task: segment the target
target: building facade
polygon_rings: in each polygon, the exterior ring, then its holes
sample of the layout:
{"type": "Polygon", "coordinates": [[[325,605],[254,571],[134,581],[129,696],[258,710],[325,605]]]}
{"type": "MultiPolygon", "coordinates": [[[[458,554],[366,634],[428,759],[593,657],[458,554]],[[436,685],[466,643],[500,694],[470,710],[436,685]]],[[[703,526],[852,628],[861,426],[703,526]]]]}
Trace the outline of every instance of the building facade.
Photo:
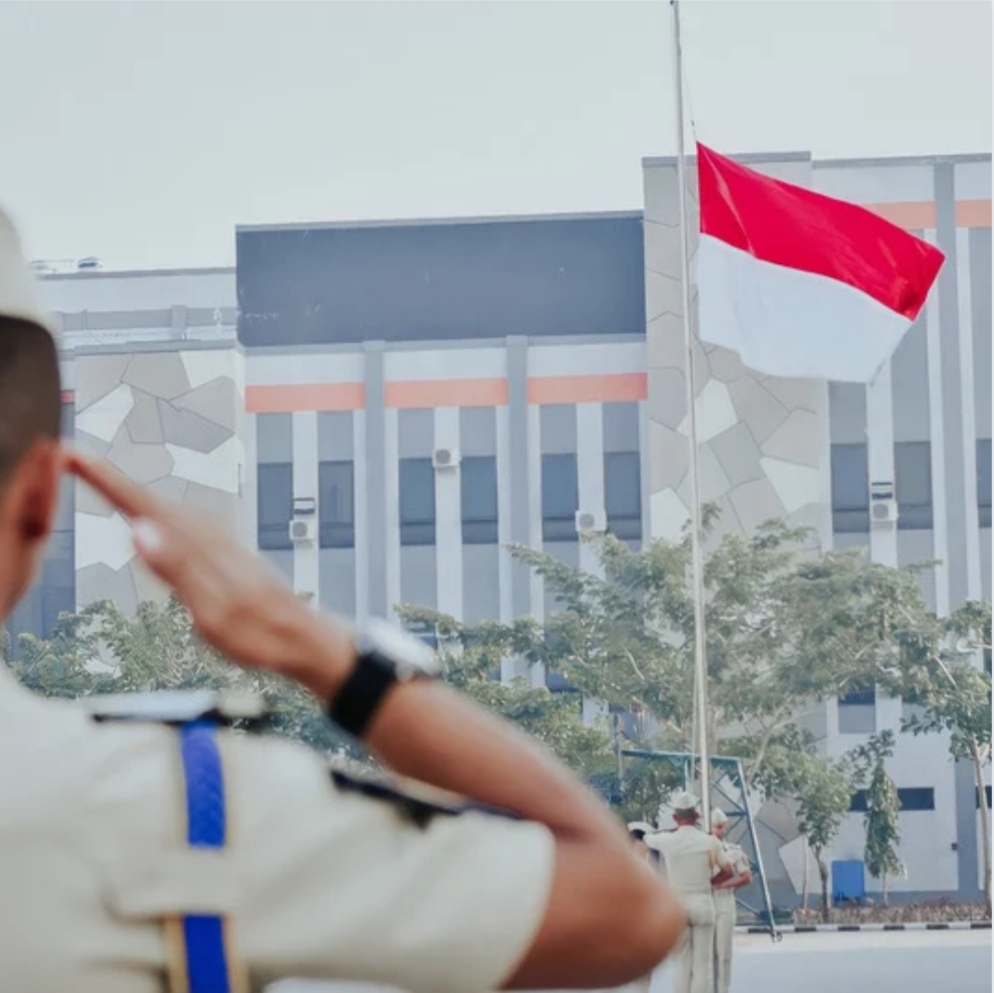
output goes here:
{"type": "MultiPolygon", "coordinates": [[[[677,533],[688,516],[689,467],[676,164],[673,160],[647,159],[643,210],[616,214],[240,229],[236,270],[79,274],[46,277],[42,290],[63,336],[66,430],[83,450],[106,457],[161,493],[210,511],[263,551],[297,591],[347,615],[387,615],[401,602],[429,606],[466,621],[541,616],[555,609],[538,580],[507,554],[509,544],[529,544],[591,571],[598,565],[578,529],[609,530],[633,544],[677,533]]],[[[696,355],[702,498],[720,504],[722,527],[747,534],[772,516],[811,526],[824,547],[865,547],[875,561],[896,565],[931,562],[921,579],[928,604],[940,613],[991,593],[991,157],[827,162],[796,154],[747,157],[760,171],[868,206],[938,245],[948,258],[930,302],[883,374],[869,387],[764,377],[744,368],[733,353],[705,346],[696,355]]],[[[909,875],[891,888],[911,896],[976,895],[979,879],[977,805],[970,770],[952,764],[942,737],[901,738],[890,771],[902,793],[902,853],[909,875]]],[[[90,494],[68,485],[42,578],[10,623],[13,630],[47,634],[59,612],[110,597],[126,609],[163,592],[132,558],[127,524],[90,494]]],[[[866,688],[826,704],[810,719],[827,752],[837,755],[900,720],[903,706],[866,688]]],[[[776,897],[787,901],[802,890],[803,845],[785,811],[770,805],[759,812],[764,853],[776,897]]],[[[833,855],[861,859],[863,833],[858,798],[833,855]]]]}

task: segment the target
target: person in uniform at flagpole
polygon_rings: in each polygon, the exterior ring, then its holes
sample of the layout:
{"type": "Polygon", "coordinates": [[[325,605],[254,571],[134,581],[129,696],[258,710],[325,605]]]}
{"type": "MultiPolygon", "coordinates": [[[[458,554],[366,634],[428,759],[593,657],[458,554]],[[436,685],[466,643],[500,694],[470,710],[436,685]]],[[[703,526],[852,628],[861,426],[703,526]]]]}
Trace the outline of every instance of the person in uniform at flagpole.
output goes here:
{"type": "Polygon", "coordinates": [[[369,779],[334,771],[313,751],[285,740],[231,732],[222,725],[253,710],[211,693],[136,700],[53,701],[31,695],[0,665],[0,989],[18,993],[236,993],[292,977],[365,982],[430,993],[615,986],[643,977],[674,947],[685,925],[678,899],[632,852],[625,832],[601,801],[525,736],[434,680],[438,663],[420,642],[383,623],[359,627],[314,611],[220,524],[134,484],[109,465],[66,452],[59,444],[60,380],[56,342],[34,298],[32,278],[9,220],[0,212],[0,622],[7,617],[38,571],[66,469],[132,524],[136,555],[188,607],[198,633],[229,660],[298,680],[327,708],[329,717],[367,746],[393,774],[369,779]]]}
{"type": "MultiPolygon", "coordinates": [[[[682,898],[687,913],[688,925],[675,955],[677,972],[674,993],[714,993],[714,954],[715,910],[712,895],[712,884],[732,875],[730,862],[720,841],[700,828],[699,800],[694,794],[680,791],[670,798],[676,829],[668,831],[648,831],[644,836],[645,845],[664,855],[669,882],[682,898]]],[[[647,829],[647,824],[631,824],[630,829],[647,829]]]]}
{"type": "Polygon", "coordinates": [[[715,969],[717,993],[729,993],[736,912],[735,890],[751,883],[752,877],[750,863],[742,848],[725,840],[728,827],[728,816],[720,809],[714,809],[711,813],[712,833],[721,843],[730,862],[733,876],[713,884],[713,895],[715,910],[715,969]]]}

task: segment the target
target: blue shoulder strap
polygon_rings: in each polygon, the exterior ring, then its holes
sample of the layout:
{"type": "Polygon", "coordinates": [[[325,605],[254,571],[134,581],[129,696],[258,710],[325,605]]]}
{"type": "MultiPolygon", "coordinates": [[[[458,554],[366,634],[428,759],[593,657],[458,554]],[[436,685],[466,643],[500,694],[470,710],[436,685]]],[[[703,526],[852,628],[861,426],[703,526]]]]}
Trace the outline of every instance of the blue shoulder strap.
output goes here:
{"type": "MultiPolygon", "coordinates": [[[[185,785],[187,844],[194,848],[223,849],[227,839],[227,815],[223,764],[217,737],[217,724],[210,720],[196,720],[179,726],[179,741],[185,785]]],[[[243,987],[236,977],[237,967],[229,948],[227,923],[222,915],[191,914],[181,919],[182,954],[176,954],[178,976],[174,976],[174,986],[189,993],[236,993],[243,987]]]]}

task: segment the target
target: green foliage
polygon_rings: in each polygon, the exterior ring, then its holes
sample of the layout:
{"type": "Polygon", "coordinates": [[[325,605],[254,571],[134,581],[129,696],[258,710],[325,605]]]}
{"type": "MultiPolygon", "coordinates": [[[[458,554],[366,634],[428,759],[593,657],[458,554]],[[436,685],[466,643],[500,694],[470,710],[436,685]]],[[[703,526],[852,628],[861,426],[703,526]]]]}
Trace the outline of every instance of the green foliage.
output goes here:
{"type": "Polygon", "coordinates": [[[886,880],[901,873],[903,869],[897,851],[900,841],[898,818],[900,807],[896,786],[887,773],[884,763],[881,759],[874,767],[867,793],[867,811],[865,817],[866,839],[864,857],[866,867],[872,876],[882,881],[886,890],[886,880]]]}
{"type": "Polygon", "coordinates": [[[92,604],[78,614],[64,614],[57,623],[51,639],[45,641],[23,634],[18,640],[19,652],[10,667],[24,685],[44,695],[75,698],[97,694],[205,689],[234,690],[265,695],[275,707],[270,726],[273,731],[302,741],[323,752],[357,752],[353,743],[334,729],[313,697],[298,685],[261,672],[244,670],[227,662],[196,636],[186,609],[173,598],[161,603],[143,602],[133,616],[125,616],[111,601],[92,604]]]}
{"type": "MultiPolygon", "coordinates": [[[[798,749],[810,752],[813,746],[797,717],[822,699],[878,679],[899,667],[901,648],[894,633],[926,623],[927,615],[913,572],[865,563],[859,552],[816,552],[809,532],[771,521],[750,538],[737,535],[708,536],[705,571],[709,698],[708,730],[712,752],[742,756],[748,785],[773,796],[790,796],[789,762],[798,749]]],[[[407,606],[403,612],[410,621],[435,628],[465,655],[482,655],[489,673],[498,672],[502,658],[541,664],[580,691],[633,718],[619,744],[675,751],[691,751],[693,734],[693,607],[688,577],[691,561],[689,535],[677,541],[655,540],[646,550],[635,550],[610,535],[596,541],[603,578],[574,568],[542,552],[515,546],[513,554],[543,579],[546,590],[556,597],[558,609],[542,625],[532,620],[465,627],[430,610],[407,606]]],[[[708,507],[705,524],[713,529],[716,513],[708,507]]]]}

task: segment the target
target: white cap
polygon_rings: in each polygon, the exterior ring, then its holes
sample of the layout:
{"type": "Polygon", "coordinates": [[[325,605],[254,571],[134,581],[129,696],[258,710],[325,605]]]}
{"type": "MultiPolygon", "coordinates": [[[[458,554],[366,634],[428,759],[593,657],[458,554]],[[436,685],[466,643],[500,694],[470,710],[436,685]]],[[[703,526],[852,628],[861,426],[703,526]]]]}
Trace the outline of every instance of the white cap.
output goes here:
{"type": "Polygon", "coordinates": [[[0,316],[21,319],[37,325],[50,333],[55,334],[52,325],[38,302],[36,294],[36,280],[24,256],[16,229],[8,216],[0,209],[0,316]]]}
{"type": "Polygon", "coordinates": [[[711,820],[712,828],[725,825],[728,823],[728,818],[724,811],[718,808],[711,811],[711,820]]]}
{"type": "Polygon", "coordinates": [[[696,809],[699,803],[699,799],[695,794],[684,791],[672,793],[669,799],[669,804],[672,809],[676,811],[687,811],[696,809]]]}

